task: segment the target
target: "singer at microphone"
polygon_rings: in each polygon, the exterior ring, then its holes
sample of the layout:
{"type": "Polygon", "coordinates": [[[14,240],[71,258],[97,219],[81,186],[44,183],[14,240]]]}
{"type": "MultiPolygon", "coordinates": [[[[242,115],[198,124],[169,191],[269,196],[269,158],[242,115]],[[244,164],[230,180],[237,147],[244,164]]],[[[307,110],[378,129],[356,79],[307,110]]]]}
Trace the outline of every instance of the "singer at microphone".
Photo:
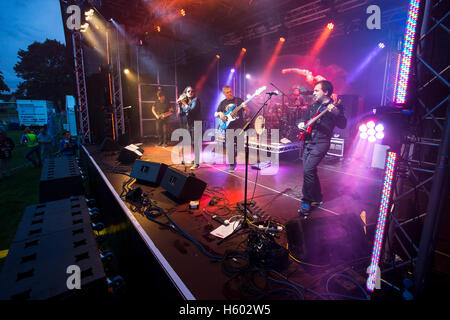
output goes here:
{"type": "Polygon", "coordinates": [[[270,92],[266,92],[266,94],[273,95],[277,95],[281,94],[277,91],[272,91],[270,92]]]}

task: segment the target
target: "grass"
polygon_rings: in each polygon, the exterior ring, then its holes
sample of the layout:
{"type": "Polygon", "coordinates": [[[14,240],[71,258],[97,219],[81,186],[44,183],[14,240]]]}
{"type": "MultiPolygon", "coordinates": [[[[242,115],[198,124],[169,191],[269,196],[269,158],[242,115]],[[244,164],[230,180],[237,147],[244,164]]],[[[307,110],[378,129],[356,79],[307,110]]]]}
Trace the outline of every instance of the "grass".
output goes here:
{"type": "MultiPolygon", "coordinates": [[[[41,173],[41,168],[35,168],[29,167],[29,161],[24,157],[27,151],[27,147],[19,144],[22,135],[22,131],[8,131],[8,136],[13,139],[16,147],[13,151],[13,156],[11,162],[11,168],[13,169],[11,178],[0,181],[0,188],[0,251],[8,249],[11,244],[25,208],[30,205],[39,203],[39,184],[41,173]]],[[[0,258],[0,271],[5,260],[0,258]]]]}

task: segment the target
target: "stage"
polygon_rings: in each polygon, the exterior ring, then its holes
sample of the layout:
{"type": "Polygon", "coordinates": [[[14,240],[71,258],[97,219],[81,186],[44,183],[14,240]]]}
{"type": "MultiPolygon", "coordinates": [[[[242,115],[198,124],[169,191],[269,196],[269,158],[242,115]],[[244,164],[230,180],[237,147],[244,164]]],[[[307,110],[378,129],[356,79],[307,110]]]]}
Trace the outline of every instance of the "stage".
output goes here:
{"type": "MultiPolygon", "coordinates": [[[[230,255],[230,259],[236,264],[234,272],[227,272],[224,261],[218,263],[203,253],[194,243],[168,227],[149,220],[140,209],[125,199],[123,186],[128,180],[132,165],[124,166],[117,162],[118,152],[101,152],[98,144],[84,147],[88,159],[109,188],[111,202],[115,198],[121,207],[125,218],[138,233],[147,248],[183,299],[216,300],[230,299],[234,300],[273,299],[345,299],[344,295],[364,299],[365,295],[356,283],[364,289],[366,278],[366,269],[370,262],[370,249],[368,244],[373,241],[373,231],[377,216],[383,174],[382,170],[370,168],[363,164],[337,157],[330,156],[324,159],[318,169],[324,198],[323,204],[305,219],[309,221],[330,217],[330,221],[352,218],[361,222],[357,227],[362,229],[361,212],[365,211],[367,219],[363,243],[357,244],[359,248],[363,247],[364,256],[344,259],[316,265],[290,257],[288,265],[280,270],[280,275],[261,268],[240,269],[244,263],[230,255]],[[305,288],[301,293],[292,289],[287,280],[291,281],[305,288]],[[341,276],[330,279],[335,274],[344,274],[354,281],[341,276]],[[268,281],[272,278],[282,282],[268,281]]],[[[125,186],[134,189],[140,187],[147,196],[166,212],[183,231],[200,243],[210,255],[219,256],[236,251],[243,252],[247,248],[249,233],[256,227],[252,224],[219,245],[220,238],[209,233],[221,225],[210,217],[217,215],[223,220],[242,214],[236,204],[244,199],[245,166],[239,162],[234,173],[226,172],[226,164],[201,164],[200,168],[193,171],[181,164],[172,164],[172,147],[163,148],[146,141],[141,147],[145,150],[141,160],[164,163],[179,170],[193,173],[199,179],[207,183],[207,187],[200,201],[199,209],[194,210],[188,209],[188,203],[178,203],[168,196],[162,187],[153,187],[135,182],[125,186]],[[209,205],[212,195],[220,198],[219,204],[209,205]]],[[[258,215],[254,221],[270,221],[272,227],[283,226],[283,231],[274,233],[276,242],[283,248],[287,247],[287,234],[284,228],[288,222],[300,217],[297,211],[300,207],[303,174],[301,159],[280,160],[277,174],[268,174],[263,170],[275,170],[271,167],[261,170],[254,170],[249,164],[248,199],[256,204],[249,208],[258,215]]],[[[174,225],[162,214],[154,219],[162,223],[174,225]]],[[[122,243],[123,248],[127,248],[127,243],[122,243]]]]}

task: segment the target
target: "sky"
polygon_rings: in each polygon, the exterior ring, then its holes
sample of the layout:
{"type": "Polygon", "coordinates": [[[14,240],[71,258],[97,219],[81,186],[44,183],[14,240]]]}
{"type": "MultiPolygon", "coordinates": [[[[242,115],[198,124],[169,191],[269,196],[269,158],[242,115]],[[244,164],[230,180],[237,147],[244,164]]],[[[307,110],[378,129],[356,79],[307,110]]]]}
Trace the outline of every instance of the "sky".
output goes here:
{"type": "Polygon", "coordinates": [[[26,50],[29,45],[36,41],[43,42],[47,39],[56,40],[65,44],[63,25],[61,15],[59,0],[0,0],[0,71],[2,71],[6,83],[11,91],[17,90],[17,86],[22,80],[17,77],[13,68],[18,61],[17,56],[17,52],[21,49],[26,50]]]}

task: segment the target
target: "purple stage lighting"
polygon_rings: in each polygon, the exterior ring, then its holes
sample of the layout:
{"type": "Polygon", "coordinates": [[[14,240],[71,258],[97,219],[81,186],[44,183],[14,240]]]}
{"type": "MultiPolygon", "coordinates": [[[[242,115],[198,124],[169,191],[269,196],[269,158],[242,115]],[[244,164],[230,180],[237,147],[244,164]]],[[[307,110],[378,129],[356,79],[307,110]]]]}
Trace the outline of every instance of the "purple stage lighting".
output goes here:
{"type": "Polygon", "coordinates": [[[378,47],[382,49],[385,48],[385,44],[382,42],[381,41],[378,45],[378,47]]]}
{"type": "Polygon", "coordinates": [[[367,130],[367,126],[364,124],[363,124],[359,126],[359,131],[362,132],[366,132],[367,130]]]}
{"type": "Polygon", "coordinates": [[[233,68],[229,71],[232,73],[236,72],[235,71],[235,69],[233,68]]]}
{"type": "Polygon", "coordinates": [[[368,139],[369,142],[375,142],[378,138],[378,140],[382,140],[384,137],[384,127],[382,123],[376,124],[375,120],[371,120],[366,123],[361,124],[359,127],[359,137],[362,139],[368,139]]]}
{"type": "Polygon", "coordinates": [[[384,130],[384,126],[380,123],[381,124],[377,124],[375,127],[375,130],[378,132],[383,132],[384,130]]]}

